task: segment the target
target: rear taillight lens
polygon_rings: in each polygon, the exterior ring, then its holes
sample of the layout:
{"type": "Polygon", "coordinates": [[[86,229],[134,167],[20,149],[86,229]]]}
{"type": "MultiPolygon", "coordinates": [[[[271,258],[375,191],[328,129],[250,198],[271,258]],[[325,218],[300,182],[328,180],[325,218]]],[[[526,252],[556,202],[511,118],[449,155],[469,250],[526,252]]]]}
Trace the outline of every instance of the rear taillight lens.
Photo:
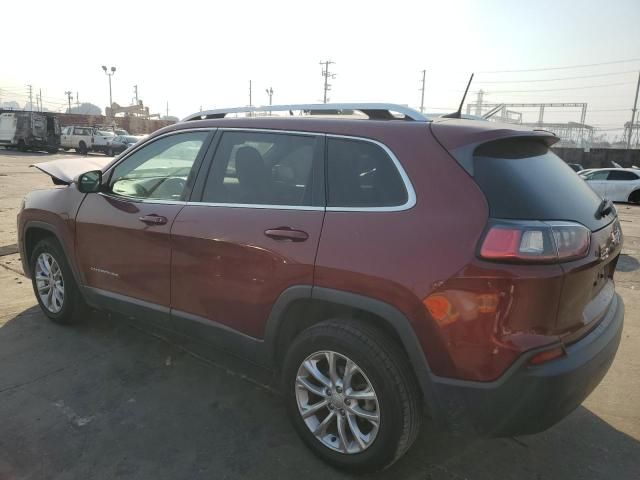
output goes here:
{"type": "Polygon", "coordinates": [[[585,257],[589,251],[591,233],[589,229],[580,224],[571,222],[542,222],[496,221],[491,223],[481,243],[479,255],[485,259],[503,261],[528,262],[548,262],[565,261],[585,257]]]}

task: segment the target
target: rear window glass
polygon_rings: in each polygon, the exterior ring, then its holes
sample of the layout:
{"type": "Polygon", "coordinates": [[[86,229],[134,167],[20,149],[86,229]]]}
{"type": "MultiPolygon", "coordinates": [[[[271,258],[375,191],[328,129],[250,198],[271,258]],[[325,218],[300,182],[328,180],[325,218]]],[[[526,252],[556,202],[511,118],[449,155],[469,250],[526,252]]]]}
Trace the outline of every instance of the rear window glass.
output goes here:
{"type": "Polygon", "coordinates": [[[407,200],[407,192],[401,177],[393,161],[381,147],[371,142],[347,139],[329,138],[328,143],[328,163],[327,167],[328,181],[328,207],[379,207],[403,205],[407,200]]]}
{"type": "Polygon", "coordinates": [[[618,170],[613,170],[609,173],[608,180],[618,180],[623,181],[634,180],[638,180],[638,176],[633,172],[618,170]]]}
{"type": "Polygon", "coordinates": [[[595,214],[602,200],[587,184],[582,178],[578,175],[545,144],[532,139],[511,139],[487,143],[477,148],[474,154],[474,178],[484,193],[488,201],[491,217],[495,218],[533,220],[567,220],[579,222],[592,230],[597,230],[610,222],[608,218],[596,219],[595,214]]]}

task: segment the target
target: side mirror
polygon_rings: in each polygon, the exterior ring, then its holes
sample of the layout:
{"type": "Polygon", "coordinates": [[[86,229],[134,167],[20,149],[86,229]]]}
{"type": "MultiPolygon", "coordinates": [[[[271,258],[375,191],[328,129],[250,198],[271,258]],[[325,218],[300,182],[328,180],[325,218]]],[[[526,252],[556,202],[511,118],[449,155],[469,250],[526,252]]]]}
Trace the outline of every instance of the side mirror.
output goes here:
{"type": "Polygon", "coordinates": [[[78,191],[82,193],[94,193],[99,191],[101,186],[102,180],[102,173],[99,169],[94,171],[90,171],[82,174],[78,177],[77,184],[78,191]]]}

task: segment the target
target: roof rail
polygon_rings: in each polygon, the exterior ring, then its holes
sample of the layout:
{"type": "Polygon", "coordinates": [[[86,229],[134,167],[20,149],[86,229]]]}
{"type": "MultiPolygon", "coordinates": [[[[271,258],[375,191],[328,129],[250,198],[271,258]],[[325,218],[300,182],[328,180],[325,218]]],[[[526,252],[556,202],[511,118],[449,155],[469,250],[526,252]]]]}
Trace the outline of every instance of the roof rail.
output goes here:
{"type": "Polygon", "coordinates": [[[404,119],[413,121],[426,122],[431,121],[428,117],[417,111],[409,107],[396,104],[384,103],[329,103],[325,104],[298,104],[263,106],[255,107],[251,106],[210,110],[195,113],[184,118],[182,122],[194,120],[223,118],[229,114],[240,113],[268,112],[281,111],[289,111],[292,116],[294,111],[303,111],[310,114],[343,115],[355,112],[360,112],[375,120],[386,120],[399,119],[392,113],[398,113],[404,115],[404,119]]]}

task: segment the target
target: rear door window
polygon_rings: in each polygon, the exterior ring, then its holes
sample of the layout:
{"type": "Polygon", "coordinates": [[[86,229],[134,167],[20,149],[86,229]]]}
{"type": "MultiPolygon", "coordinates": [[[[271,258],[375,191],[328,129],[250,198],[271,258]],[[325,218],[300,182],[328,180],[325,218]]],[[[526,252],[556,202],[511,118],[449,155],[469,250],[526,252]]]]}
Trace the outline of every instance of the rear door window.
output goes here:
{"type": "Polygon", "coordinates": [[[474,153],[473,176],[487,198],[491,218],[531,220],[561,220],[576,221],[595,231],[605,226],[611,221],[611,217],[596,218],[595,214],[602,199],[545,144],[537,140],[529,139],[510,139],[486,143],[477,148],[474,153]]]}
{"type": "Polygon", "coordinates": [[[312,193],[314,159],[317,155],[320,138],[313,135],[304,135],[254,132],[232,132],[228,131],[223,133],[215,154],[211,170],[203,194],[203,201],[213,203],[294,206],[311,206],[313,202],[312,193]]]}
{"type": "Polygon", "coordinates": [[[407,202],[408,195],[405,185],[397,168],[393,161],[381,146],[371,142],[362,140],[336,138],[327,138],[327,179],[328,207],[353,207],[360,208],[401,206],[407,202]]]}

